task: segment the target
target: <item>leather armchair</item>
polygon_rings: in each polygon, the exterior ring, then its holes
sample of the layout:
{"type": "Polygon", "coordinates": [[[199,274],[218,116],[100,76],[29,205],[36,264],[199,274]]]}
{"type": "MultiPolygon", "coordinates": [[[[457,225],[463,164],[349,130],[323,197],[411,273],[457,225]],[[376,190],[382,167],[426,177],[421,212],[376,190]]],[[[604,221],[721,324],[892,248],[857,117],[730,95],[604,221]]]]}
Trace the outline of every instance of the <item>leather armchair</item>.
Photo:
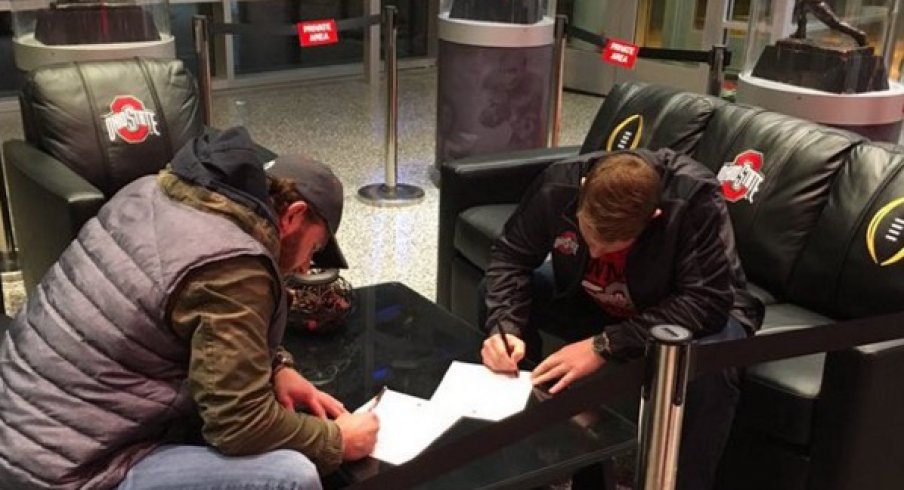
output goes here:
{"type": "MultiPolygon", "coordinates": [[[[135,59],[58,64],[39,68],[28,74],[19,98],[26,141],[12,140],[3,144],[3,163],[9,191],[9,206],[26,290],[30,291],[76,235],[86,221],[94,216],[104,202],[126,184],[141,176],[157,172],[164,167],[184,143],[208,130],[202,123],[201,102],[194,79],[179,60],[135,59]]],[[[274,154],[261,149],[263,156],[269,159],[274,154]]]]}
{"type": "MultiPolygon", "coordinates": [[[[580,151],[594,151],[625,140],[625,128],[636,127],[631,118],[640,115],[644,123],[636,145],[653,149],[665,146],[690,154],[728,182],[731,195],[728,204],[740,256],[749,280],[749,289],[766,304],[766,319],[760,335],[901,311],[904,294],[904,236],[904,147],[872,143],[854,134],[748,106],[722,103],[707,97],[639,83],[618,84],[607,97],[580,151]],[[747,187],[730,188],[733,167],[744,164],[743,156],[754,158],[747,187]]],[[[717,488],[721,490],[821,490],[898,489],[904,479],[904,447],[898,442],[904,438],[904,394],[897,377],[904,369],[904,339],[751,366],[744,374],[740,401],[730,440],[720,465],[717,488]]],[[[574,154],[573,148],[504,154],[443,163],[441,167],[438,302],[457,315],[474,324],[479,301],[477,286],[489,261],[490,247],[532,180],[548,163],[574,154]]]]}

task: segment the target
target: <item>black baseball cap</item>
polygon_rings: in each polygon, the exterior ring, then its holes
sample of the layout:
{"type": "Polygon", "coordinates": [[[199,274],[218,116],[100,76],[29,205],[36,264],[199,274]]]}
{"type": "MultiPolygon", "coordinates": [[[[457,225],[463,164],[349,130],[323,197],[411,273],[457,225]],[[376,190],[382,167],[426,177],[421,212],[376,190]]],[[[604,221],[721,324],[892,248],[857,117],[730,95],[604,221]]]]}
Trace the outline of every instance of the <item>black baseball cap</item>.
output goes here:
{"type": "Polygon", "coordinates": [[[348,265],[334,236],[340,223],[343,210],[344,196],[342,183],[327,165],[303,155],[281,155],[275,160],[264,165],[268,174],[274,177],[288,178],[294,181],[297,189],[305,201],[326,223],[330,235],[326,246],[312,257],[314,266],[321,269],[340,268],[347,269],[348,265]]]}

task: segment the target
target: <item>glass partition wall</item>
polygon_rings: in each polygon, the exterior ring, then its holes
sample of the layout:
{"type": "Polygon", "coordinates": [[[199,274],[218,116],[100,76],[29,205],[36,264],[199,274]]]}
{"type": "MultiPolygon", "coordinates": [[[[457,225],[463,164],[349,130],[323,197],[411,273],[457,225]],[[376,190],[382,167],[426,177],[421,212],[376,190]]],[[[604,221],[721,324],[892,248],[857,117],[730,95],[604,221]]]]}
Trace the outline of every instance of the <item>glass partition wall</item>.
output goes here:
{"type": "MultiPolygon", "coordinates": [[[[747,53],[746,39],[752,0],[559,0],[558,12],[568,16],[572,24],[592,32],[629,41],[640,46],[680,49],[709,49],[714,43],[726,44],[731,51],[732,60],[726,71],[726,79],[734,80],[744,67],[747,53]]],[[[605,95],[616,81],[632,79],[674,85],[701,92],[705,90],[706,68],[685,63],[667,62],[639,59],[634,70],[628,71],[603,64],[595,48],[581,41],[569,39],[566,64],[566,87],[605,95]]],[[[837,12],[863,12],[866,17],[860,19],[868,29],[879,29],[878,16],[887,16],[887,10],[880,11],[886,0],[827,0],[837,12]]],[[[896,31],[889,48],[893,53],[889,69],[893,79],[900,79],[904,54],[904,9],[897,12],[896,31]]],[[[774,3],[784,5],[788,15],[787,31],[792,30],[790,15],[795,0],[774,3]]]]}
{"type": "MultiPolygon", "coordinates": [[[[191,18],[197,14],[208,15],[213,21],[246,23],[290,24],[303,20],[317,20],[326,18],[343,19],[379,12],[382,4],[395,5],[398,9],[399,40],[397,44],[400,58],[406,63],[430,62],[428,57],[432,55],[430,41],[440,0],[169,0],[169,18],[155,19],[175,40],[175,56],[183,60],[193,72],[197,67],[192,36],[191,18]]],[[[335,45],[301,50],[297,39],[290,37],[217,36],[212,44],[213,55],[214,87],[246,86],[340,74],[360,74],[365,52],[364,31],[340,32],[340,42],[335,45]]],[[[14,96],[21,82],[22,72],[17,69],[13,53],[16,25],[12,11],[21,11],[38,4],[44,7],[59,3],[79,3],[65,0],[0,0],[0,104],[11,110],[15,107],[14,96]]],[[[155,0],[132,0],[139,5],[155,4],[155,0]]],[[[32,15],[28,31],[34,33],[34,20],[32,15]]],[[[106,0],[92,3],[105,4],[106,0]]]]}
{"type": "MultiPolygon", "coordinates": [[[[559,11],[567,15],[573,24],[592,32],[634,43],[639,46],[679,49],[707,49],[714,44],[724,42],[725,21],[729,0],[559,0],[559,11]]],[[[604,64],[599,60],[598,49],[580,41],[569,41],[566,63],[566,87],[602,94],[607,92],[615,82],[626,80],[635,80],[676,85],[689,90],[705,91],[707,68],[695,64],[639,59],[633,70],[625,70],[604,64]],[[580,66],[568,68],[569,61],[580,66]]]]}

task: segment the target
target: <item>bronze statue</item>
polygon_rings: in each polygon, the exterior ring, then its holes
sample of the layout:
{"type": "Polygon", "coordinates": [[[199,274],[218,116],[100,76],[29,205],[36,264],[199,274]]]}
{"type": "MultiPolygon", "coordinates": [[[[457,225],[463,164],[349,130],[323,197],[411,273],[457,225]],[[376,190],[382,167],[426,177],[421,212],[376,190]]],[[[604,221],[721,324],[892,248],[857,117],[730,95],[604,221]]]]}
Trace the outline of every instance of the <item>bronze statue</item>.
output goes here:
{"type": "Polygon", "coordinates": [[[793,12],[793,17],[797,24],[797,30],[789,37],[799,39],[806,39],[807,12],[810,11],[821,21],[831,29],[841,32],[850,36],[861,46],[867,46],[867,37],[865,32],[840,19],[832,10],[830,6],[823,0],[796,0],[793,12]]]}

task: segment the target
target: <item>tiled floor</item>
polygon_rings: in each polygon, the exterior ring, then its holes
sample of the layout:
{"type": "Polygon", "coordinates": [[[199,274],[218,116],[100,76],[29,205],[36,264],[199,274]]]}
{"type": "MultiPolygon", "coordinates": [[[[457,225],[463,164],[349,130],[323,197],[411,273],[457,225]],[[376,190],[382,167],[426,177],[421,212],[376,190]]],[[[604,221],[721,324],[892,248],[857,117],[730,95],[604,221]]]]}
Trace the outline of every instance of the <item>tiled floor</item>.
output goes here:
{"type": "MultiPolygon", "coordinates": [[[[345,185],[346,207],[338,237],[351,267],[343,274],[355,287],[385,281],[401,281],[431,299],[435,298],[435,286],[438,190],[430,178],[434,159],[436,73],[433,68],[403,71],[400,75],[399,100],[398,181],[419,186],[427,193],[424,202],[405,208],[379,208],[361,203],[355,197],[360,186],[384,181],[384,89],[369,86],[358,78],[305,83],[289,87],[253,89],[216,94],[214,101],[214,126],[221,127],[243,123],[259,143],[278,153],[302,152],[330,164],[345,185]]],[[[566,93],[564,100],[561,145],[580,144],[601,102],[601,98],[566,93]]],[[[0,138],[21,137],[21,127],[15,115],[0,115],[0,138]]]]}
{"type": "MultiPolygon", "coordinates": [[[[427,196],[422,203],[402,208],[379,208],[361,203],[355,196],[360,186],[384,181],[384,105],[382,88],[373,89],[360,80],[350,80],[310,83],[297,87],[220,94],[215,101],[215,125],[221,126],[242,121],[261,144],[279,153],[304,152],[331,165],[345,185],[346,207],[338,237],[351,267],[344,275],[356,286],[386,281],[401,281],[433,300],[435,295],[436,246],[438,203],[438,190],[431,180],[431,170],[434,161],[436,72],[432,68],[403,72],[400,77],[398,160],[399,181],[423,188],[427,196]]],[[[566,93],[564,101],[562,145],[580,143],[601,103],[601,98],[566,93]]]]}

